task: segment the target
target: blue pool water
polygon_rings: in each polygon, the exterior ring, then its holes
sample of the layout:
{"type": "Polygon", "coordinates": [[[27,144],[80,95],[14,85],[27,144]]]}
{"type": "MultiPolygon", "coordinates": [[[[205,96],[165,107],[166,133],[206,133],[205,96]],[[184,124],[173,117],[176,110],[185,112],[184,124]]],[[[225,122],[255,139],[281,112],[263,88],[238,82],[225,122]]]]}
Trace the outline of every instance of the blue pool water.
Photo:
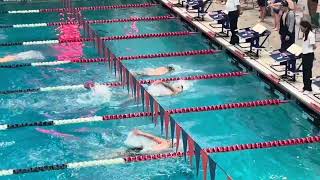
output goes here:
{"type": "MultiPolygon", "coordinates": [[[[160,127],[152,124],[150,118],[134,118],[124,120],[45,127],[43,129],[56,130],[69,136],[63,138],[41,133],[32,127],[9,130],[0,132],[0,169],[21,168],[98,159],[112,158],[115,151],[124,148],[124,141],[130,131],[136,128],[161,136],[160,127]]],[[[189,133],[202,148],[302,137],[316,134],[316,128],[307,121],[301,108],[293,102],[277,106],[273,106],[173,115],[174,119],[189,133]]],[[[103,88],[99,93],[85,90],[73,91],[60,91],[24,94],[0,95],[0,124],[7,124],[42,121],[50,119],[66,119],[111,114],[118,114],[143,111],[141,105],[136,104],[123,88],[103,88]]],[[[315,180],[320,178],[319,168],[320,162],[318,144],[305,145],[279,148],[213,154],[209,155],[234,179],[254,180],[259,179],[310,179],[315,180]]],[[[166,109],[201,106],[276,98],[279,97],[266,89],[267,85],[253,74],[240,77],[184,82],[185,90],[182,94],[171,97],[157,97],[158,102],[166,109]]],[[[202,171],[196,176],[195,169],[182,159],[163,160],[128,164],[26,174],[4,177],[0,179],[156,179],[202,179],[202,171]]],[[[59,66],[35,68],[0,69],[0,90],[82,84],[87,81],[106,82],[118,81],[110,71],[106,63],[93,63],[89,64],[68,64],[59,66]]],[[[231,62],[231,58],[224,52],[212,55],[207,55],[133,60],[122,62],[131,72],[140,71],[145,68],[173,65],[177,71],[161,77],[179,77],[193,75],[239,71],[231,62]]],[[[116,56],[122,56],[208,49],[213,48],[201,34],[188,36],[112,41],[104,42],[116,56]]],[[[9,42],[48,39],[57,39],[60,31],[51,28],[29,28],[0,30],[0,43],[9,42]]],[[[155,16],[170,15],[169,11],[160,6],[150,8],[97,11],[84,11],[83,16],[87,19],[103,19],[126,18],[134,16],[155,16]]],[[[190,30],[187,25],[177,20],[137,22],[138,34],[166,32],[186,31],[190,30]]],[[[47,62],[57,59],[58,53],[52,45],[36,45],[34,46],[13,46],[0,48],[0,57],[25,51],[34,50],[42,52],[47,62]]],[[[49,13],[39,19],[37,15],[7,15],[0,18],[0,24],[10,24],[58,21],[60,17],[57,13],[49,13]]],[[[133,32],[132,23],[99,24],[90,26],[102,36],[125,35],[133,32]]],[[[149,1],[74,1],[72,6],[79,7],[84,6],[141,3],[149,1]]],[[[63,7],[58,2],[48,3],[33,3],[26,6],[18,5],[2,5],[6,10],[23,9],[32,9],[54,7],[63,7]]],[[[84,43],[83,48],[84,57],[89,58],[98,57],[96,48],[90,43],[84,43]]],[[[225,175],[218,168],[216,179],[226,179],[225,175]]]]}

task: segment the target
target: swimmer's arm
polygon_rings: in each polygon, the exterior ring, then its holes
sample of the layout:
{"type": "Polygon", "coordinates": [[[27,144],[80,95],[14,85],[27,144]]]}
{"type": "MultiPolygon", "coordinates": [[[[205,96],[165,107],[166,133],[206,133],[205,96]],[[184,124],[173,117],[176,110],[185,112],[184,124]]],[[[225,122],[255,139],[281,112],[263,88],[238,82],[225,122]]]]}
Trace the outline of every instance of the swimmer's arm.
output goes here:
{"type": "Polygon", "coordinates": [[[169,84],[164,82],[160,83],[165,87],[169,89],[175,94],[176,94],[177,90],[169,84]]]}
{"type": "Polygon", "coordinates": [[[164,142],[164,140],[163,139],[148,133],[141,132],[137,135],[145,137],[157,143],[158,144],[160,144],[164,142]]]}

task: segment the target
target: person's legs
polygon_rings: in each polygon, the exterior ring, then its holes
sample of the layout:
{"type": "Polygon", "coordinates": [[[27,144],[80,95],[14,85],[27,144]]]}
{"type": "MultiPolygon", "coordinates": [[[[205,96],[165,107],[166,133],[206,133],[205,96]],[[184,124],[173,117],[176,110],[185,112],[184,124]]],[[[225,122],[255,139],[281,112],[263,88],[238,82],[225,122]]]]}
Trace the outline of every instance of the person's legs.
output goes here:
{"type": "Polygon", "coordinates": [[[308,53],[310,54],[305,54],[302,56],[303,74],[303,81],[304,85],[303,90],[312,91],[312,89],[311,85],[312,81],[310,80],[312,76],[312,70],[314,55],[313,53],[308,53]]]}
{"type": "Polygon", "coordinates": [[[236,33],[237,26],[238,20],[239,14],[238,16],[238,11],[231,11],[233,12],[229,12],[228,15],[230,25],[230,29],[232,36],[231,34],[230,44],[236,45],[234,44],[238,43],[238,39],[236,33]]]}

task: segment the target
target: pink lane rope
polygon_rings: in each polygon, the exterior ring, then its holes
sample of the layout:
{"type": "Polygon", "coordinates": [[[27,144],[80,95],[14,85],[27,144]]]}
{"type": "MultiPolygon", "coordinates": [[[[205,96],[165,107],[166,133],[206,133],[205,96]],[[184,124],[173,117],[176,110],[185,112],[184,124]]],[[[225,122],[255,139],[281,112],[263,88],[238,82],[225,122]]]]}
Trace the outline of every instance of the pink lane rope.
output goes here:
{"type": "Polygon", "coordinates": [[[166,20],[175,19],[176,17],[169,15],[165,15],[167,16],[162,16],[146,17],[135,17],[127,18],[117,19],[101,20],[87,20],[86,22],[89,24],[106,24],[110,23],[125,22],[130,22],[147,21],[153,21],[166,20]]]}
{"type": "MultiPolygon", "coordinates": [[[[225,146],[210,148],[204,148],[203,150],[209,153],[229,152],[253,149],[258,149],[269,148],[286,146],[290,146],[303,144],[318,143],[320,142],[320,136],[310,136],[312,137],[307,137],[291,139],[281,140],[272,141],[255,143],[247,144],[241,144],[237,145],[225,146]]],[[[184,152],[176,152],[172,153],[167,153],[151,155],[142,155],[130,157],[124,157],[125,162],[127,163],[145,161],[149,160],[164,159],[180,157],[184,156],[184,152]]],[[[187,152],[188,155],[191,152],[187,152]]],[[[194,152],[191,153],[194,154],[194,152]]]]}

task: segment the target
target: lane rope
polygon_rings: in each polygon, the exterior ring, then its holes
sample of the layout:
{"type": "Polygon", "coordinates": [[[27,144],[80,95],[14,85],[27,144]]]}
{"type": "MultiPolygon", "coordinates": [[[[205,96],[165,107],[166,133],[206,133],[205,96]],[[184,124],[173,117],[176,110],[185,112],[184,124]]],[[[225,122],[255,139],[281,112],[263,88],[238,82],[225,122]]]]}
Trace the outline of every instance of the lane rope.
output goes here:
{"type": "MultiPolygon", "coordinates": [[[[165,57],[187,56],[201,55],[205,55],[214,54],[222,52],[218,50],[209,49],[205,50],[195,50],[179,52],[162,53],[152,54],[143,55],[129,56],[125,56],[119,57],[115,60],[130,60],[143,59],[147,59],[165,57]]],[[[11,68],[28,67],[33,66],[31,67],[48,66],[53,66],[71,63],[95,63],[104,62],[108,62],[110,61],[106,58],[91,58],[87,59],[83,58],[76,58],[67,60],[60,61],[40,62],[28,63],[18,64],[0,65],[0,68],[11,68]]]]}
{"type": "MultiPolygon", "coordinates": [[[[85,123],[102,121],[117,120],[133,118],[148,117],[153,116],[152,112],[135,112],[137,113],[115,114],[111,115],[97,116],[82,118],[67,119],[55,120],[40,121],[28,123],[6,124],[0,125],[0,130],[16,129],[17,128],[37,126],[52,126],[72,124],[85,123]]],[[[245,108],[257,107],[266,106],[278,105],[289,102],[284,100],[274,99],[269,99],[265,100],[258,100],[256,101],[242,102],[225,104],[206,106],[195,107],[181,108],[166,110],[167,113],[172,114],[191,113],[196,112],[213,111],[230,109],[245,108]]],[[[160,114],[160,111],[154,113],[160,114]]]]}
{"type": "Polygon", "coordinates": [[[23,10],[2,11],[0,11],[0,14],[20,14],[39,13],[49,13],[56,12],[60,13],[67,12],[86,11],[106,10],[118,9],[135,8],[146,8],[156,6],[160,4],[154,3],[144,3],[142,4],[131,4],[119,5],[101,6],[82,7],[72,8],[53,8],[41,9],[23,10]]]}
{"type": "MultiPolygon", "coordinates": [[[[99,86],[99,85],[103,86],[116,87],[122,86],[124,84],[121,82],[113,82],[99,83],[89,82],[89,83],[74,85],[70,85],[58,86],[48,87],[30,88],[26,89],[10,90],[0,91],[0,95],[4,95],[21,93],[25,93],[46,92],[59,91],[72,90],[81,90],[90,89],[94,87],[95,86],[99,86]]],[[[198,75],[181,77],[177,77],[163,78],[152,80],[139,80],[140,85],[141,84],[148,84],[152,83],[156,81],[161,81],[166,82],[182,80],[203,80],[208,79],[225,78],[238,77],[243,76],[248,74],[249,73],[241,72],[230,72],[228,73],[220,73],[212,74],[198,75]]]]}
{"type": "MultiPolygon", "coordinates": [[[[167,153],[164,153],[148,155],[129,156],[121,158],[94,160],[66,163],[51,165],[30,167],[28,168],[0,170],[0,176],[4,176],[29,173],[59,170],[68,169],[76,169],[90,167],[104,166],[122,164],[155,160],[167,159],[171,159],[185,156],[184,155],[184,152],[171,152],[167,153]]],[[[246,144],[233,145],[229,146],[224,146],[209,148],[204,148],[203,150],[208,153],[214,153],[229,152],[247,150],[261,149],[277,147],[289,146],[307,144],[316,143],[320,143],[320,136],[312,136],[308,137],[296,138],[291,139],[279,140],[246,144]]],[[[191,156],[195,154],[195,152],[186,151],[188,156],[191,152],[191,156]]]]}
{"type": "MultiPolygon", "coordinates": [[[[144,38],[142,39],[151,38],[158,38],[173,37],[188,36],[196,34],[200,34],[197,32],[184,31],[181,31],[177,32],[173,32],[155,33],[145,34],[129,35],[113,36],[101,37],[100,39],[104,41],[123,40],[133,39],[137,39],[144,38]]],[[[95,38],[70,38],[72,39],[54,40],[47,40],[35,41],[17,42],[1,43],[0,46],[11,46],[26,45],[34,45],[53,44],[66,43],[85,42],[90,42],[95,41],[95,38]]]]}
{"type": "MultiPolygon", "coordinates": [[[[137,17],[123,18],[117,19],[97,20],[85,20],[87,23],[92,24],[100,24],[119,23],[132,22],[137,21],[141,22],[145,21],[155,21],[170,20],[175,19],[177,18],[171,15],[163,15],[165,16],[161,16],[141,17],[137,17]]],[[[41,23],[21,24],[0,24],[0,28],[4,29],[5,28],[23,28],[42,27],[55,26],[70,25],[74,25],[79,24],[79,21],[68,21],[66,22],[53,22],[41,23]]]]}

